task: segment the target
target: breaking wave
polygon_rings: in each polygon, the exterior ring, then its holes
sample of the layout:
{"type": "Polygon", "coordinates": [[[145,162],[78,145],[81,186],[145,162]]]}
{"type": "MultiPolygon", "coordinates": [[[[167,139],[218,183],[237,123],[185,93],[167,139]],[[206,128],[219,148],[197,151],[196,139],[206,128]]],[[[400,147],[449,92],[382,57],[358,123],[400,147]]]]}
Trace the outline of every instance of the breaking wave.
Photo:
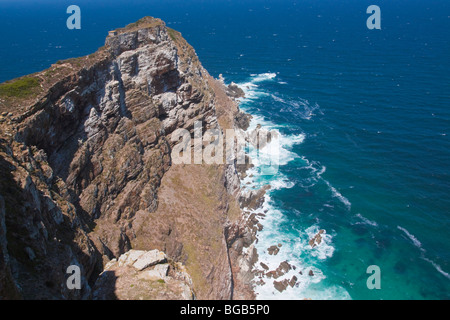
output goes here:
{"type": "MultiPolygon", "coordinates": [[[[293,226],[285,227],[288,223],[283,207],[278,206],[272,198],[272,193],[276,190],[293,188],[296,184],[281,172],[269,177],[261,175],[259,159],[266,148],[259,150],[250,148],[249,153],[255,166],[249,170],[247,176],[242,182],[242,188],[256,189],[265,184],[270,184],[271,188],[265,196],[265,201],[262,208],[251,212],[255,213],[266,212],[265,217],[259,222],[264,226],[257,236],[258,240],[255,245],[258,251],[259,259],[254,268],[261,271],[261,262],[272,270],[277,269],[281,262],[286,261],[294,267],[280,278],[276,280],[263,275],[259,276],[255,290],[258,299],[298,299],[309,298],[318,300],[327,299],[352,299],[343,287],[322,284],[326,276],[321,269],[320,262],[332,257],[335,251],[332,234],[324,233],[320,244],[312,248],[308,241],[320,230],[319,225],[306,226],[303,230],[293,226]],[[274,286],[274,281],[288,280],[295,276],[298,280],[295,286],[288,286],[284,292],[277,291],[274,286]],[[269,255],[267,248],[280,244],[282,248],[277,255],[269,255]]],[[[241,109],[251,114],[253,118],[247,131],[251,132],[259,125],[268,130],[277,131],[279,147],[276,154],[279,158],[279,165],[283,166],[296,160],[300,161],[299,165],[310,171],[310,181],[314,184],[321,180],[328,186],[334,196],[344,203],[347,207],[351,206],[350,202],[327,181],[320,177],[327,169],[317,162],[309,161],[294,151],[294,147],[303,144],[307,136],[303,133],[297,134],[286,134],[283,125],[272,123],[252,108],[253,104],[262,98],[269,98],[279,105],[280,112],[287,112],[297,115],[306,120],[311,119],[315,113],[322,113],[318,104],[310,105],[308,101],[299,98],[295,101],[285,99],[277,95],[266,92],[263,88],[263,82],[275,82],[277,73],[252,74],[249,81],[237,84],[244,90],[246,96],[241,101],[241,109]]],[[[275,156],[269,150],[267,156],[275,156]]]]}

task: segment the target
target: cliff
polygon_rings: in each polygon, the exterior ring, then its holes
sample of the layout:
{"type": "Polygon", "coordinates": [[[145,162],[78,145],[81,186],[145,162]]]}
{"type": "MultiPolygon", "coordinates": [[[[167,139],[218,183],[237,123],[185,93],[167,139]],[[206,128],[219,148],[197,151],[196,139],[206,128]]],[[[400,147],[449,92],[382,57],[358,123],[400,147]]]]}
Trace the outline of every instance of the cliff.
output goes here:
{"type": "MultiPolygon", "coordinates": [[[[0,299],[93,299],[95,284],[107,264],[131,250],[160,250],[175,264],[183,265],[193,281],[188,283],[197,299],[253,298],[249,269],[257,254],[254,249],[244,256],[242,248],[251,246],[256,231],[243,222],[238,200],[240,183],[235,165],[173,165],[170,153],[174,145],[171,136],[175,129],[183,128],[193,132],[195,121],[202,121],[205,130],[234,128],[239,111],[237,103],[226,94],[230,89],[211,77],[201,65],[193,49],[177,31],[167,28],[161,20],[147,17],[124,28],[111,31],[103,47],[89,56],[60,61],[47,70],[0,84],[0,299]],[[68,290],[66,268],[77,264],[81,269],[82,283],[81,290],[68,290]]],[[[117,267],[108,271],[109,281],[119,282],[124,271],[117,267]]],[[[107,298],[127,298],[126,294],[112,292],[107,298]]],[[[177,295],[151,295],[161,298],[177,295]]],[[[169,273],[177,271],[169,265],[169,273]]]]}

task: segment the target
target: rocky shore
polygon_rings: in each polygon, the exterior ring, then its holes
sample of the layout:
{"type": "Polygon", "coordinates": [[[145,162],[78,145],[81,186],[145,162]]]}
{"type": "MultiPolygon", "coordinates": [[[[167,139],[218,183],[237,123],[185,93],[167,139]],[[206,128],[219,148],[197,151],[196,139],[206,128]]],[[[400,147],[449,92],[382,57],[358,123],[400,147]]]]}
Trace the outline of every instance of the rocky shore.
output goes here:
{"type": "Polygon", "coordinates": [[[179,127],[194,133],[194,122],[201,121],[205,129],[247,129],[251,117],[239,111],[237,100],[244,93],[235,85],[228,86],[210,76],[200,63],[194,50],[177,31],[167,28],[161,20],[147,17],[125,27],[110,32],[103,47],[91,55],[57,62],[46,70],[1,84],[0,109],[0,173],[0,299],[156,299],[185,298],[208,299],[253,299],[254,264],[258,258],[254,247],[256,233],[262,226],[242,213],[241,206],[256,208],[261,205],[265,190],[242,194],[240,176],[251,164],[247,163],[240,168],[235,164],[211,165],[177,165],[171,162],[172,134],[179,127]],[[167,260],[138,271],[135,264],[121,264],[121,258],[156,250],[164,254],[167,260]],[[73,290],[66,287],[67,268],[74,265],[81,269],[81,290],[73,290]],[[127,290],[107,291],[111,283],[130,285],[127,290]],[[147,286],[137,286],[137,278],[153,278],[147,286]],[[19,96],[13,88],[29,86],[19,96]]]}
{"type": "MultiPolygon", "coordinates": [[[[261,209],[270,186],[265,186],[258,190],[247,190],[241,186],[253,164],[247,154],[245,164],[172,164],[171,151],[175,144],[172,135],[177,129],[185,129],[194,135],[194,123],[200,121],[205,129],[248,131],[252,117],[239,109],[239,99],[245,96],[237,84],[224,85],[223,79],[213,79],[202,66],[194,50],[177,31],[167,28],[162,20],[147,17],[125,27],[110,32],[103,47],[91,55],[57,62],[48,69],[1,84],[0,116],[0,299],[255,299],[254,285],[271,278],[278,291],[297,284],[295,276],[286,280],[282,276],[296,267],[287,262],[272,271],[263,263],[258,264],[257,234],[263,230],[263,222],[268,212],[261,209]],[[68,267],[76,265],[81,269],[81,290],[71,290],[66,285],[68,267]],[[152,255],[164,257],[160,261],[139,267],[141,259],[152,255]],[[27,86],[25,91],[15,90],[27,86]]],[[[275,133],[258,126],[246,138],[257,148],[263,148],[258,139],[263,134],[269,143],[275,133]]],[[[275,244],[268,250],[274,255],[284,248],[275,244]]],[[[311,245],[321,245],[319,233],[311,245]]]]}
{"type": "MultiPolygon", "coordinates": [[[[315,277],[314,271],[310,268],[303,269],[292,264],[288,261],[283,261],[276,267],[271,269],[267,264],[260,260],[255,246],[258,242],[258,233],[264,229],[264,220],[269,212],[263,208],[265,200],[265,195],[271,188],[270,184],[257,189],[242,189],[239,196],[239,202],[243,215],[241,221],[229,230],[227,243],[231,244],[232,252],[237,256],[239,274],[238,278],[252,290],[251,298],[257,298],[254,291],[255,287],[264,285],[268,282],[272,284],[274,289],[281,293],[288,289],[300,286],[302,276],[315,277]]],[[[278,131],[270,131],[258,124],[252,131],[248,131],[252,116],[239,110],[236,115],[234,123],[237,128],[247,132],[246,140],[257,149],[262,149],[273,139],[277,138],[278,131]]],[[[252,160],[248,154],[245,154],[245,164],[236,165],[240,182],[253,175],[248,171],[253,168],[252,160]]],[[[322,244],[326,230],[320,230],[317,234],[312,237],[309,242],[310,250],[322,244]]],[[[282,243],[271,245],[265,250],[269,256],[277,256],[283,248],[282,243]]],[[[236,93],[236,84],[232,83],[228,87],[227,93],[233,99],[245,98],[245,94],[236,93]]]]}

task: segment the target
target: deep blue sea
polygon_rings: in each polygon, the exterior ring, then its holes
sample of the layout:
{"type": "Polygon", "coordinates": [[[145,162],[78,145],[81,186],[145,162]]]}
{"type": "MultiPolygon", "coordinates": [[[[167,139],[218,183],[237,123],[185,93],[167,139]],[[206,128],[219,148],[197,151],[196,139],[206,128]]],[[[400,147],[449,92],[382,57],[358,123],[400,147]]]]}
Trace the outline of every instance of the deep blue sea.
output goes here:
{"type": "Polygon", "coordinates": [[[146,15],[162,18],[169,27],[179,30],[194,47],[205,68],[216,78],[222,73],[226,82],[237,82],[248,94],[241,107],[254,116],[252,127],[259,123],[282,134],[282,165],[276,177],[253,177],[254,184],[272,184],[265,207],[269,211],[257,244],[261,261],[275,268],[285,259],[296,266],[300,285],[280,293],[274,289],[270,280],[255,289],[260,299],[450,299],[450,36],[450,2],[429,0],[368,1],[362,0],[319,1],[249,0],[245,1],[201,0],[56,1],[0,0],[0,81],[42,70],[59,60],[91,53],[103,44],[108,31],[135,21],[146,15]],[[72,3],[81,7],[81,30],[68,30],[66,9],[72,3]],[[374,3],[381,8],[381,30],[368,30],[366,8],[374,3]],[[369,290],[366,285],[367,267],[379,265],[381,273],[381,290],[369,290]],[[307,241],[321,229],[327,230],[322,245],[312,249],[307,241]],[[283,245],[278,256],[270,256],[265,252],[268,247],[279,242],[283,245]],[[308,275],[310,269],[314,272],[314,278],[308,275]]]}

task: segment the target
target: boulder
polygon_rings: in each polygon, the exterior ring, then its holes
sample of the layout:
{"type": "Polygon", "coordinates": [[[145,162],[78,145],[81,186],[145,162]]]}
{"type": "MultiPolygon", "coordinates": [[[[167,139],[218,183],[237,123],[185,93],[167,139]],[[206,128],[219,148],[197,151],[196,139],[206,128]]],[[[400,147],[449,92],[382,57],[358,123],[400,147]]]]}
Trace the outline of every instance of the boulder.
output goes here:
{"type": "Polygon", "coordinates": [[[263,269],[265,270],[269,270],[269,267],[265,264],[262,262],[260,264],[263,269]]]}
{"type": "Polygon", "coordinates": [[[166,256],[164,253],[157,250],[153,250],[147,252],[140,256],[137,260],[133,265],[134,268],[140,271],[157,264],[166,262],[167,260],[166,256]]]}
{"type": "Polygon", "coordinates": [[[309,241],[309,245],[313,248],[321,244],[322,240],[322,234],[325,234],[326,232],[325,230],[321,230],[309,241]]]}
{"type": "Polygon", "coordinates": [[[274,246],[276,245],[272,246],[267,249],[270,256],[271,255],[277,255],[280,249],[276,246],[274,246]]]}
{"type": "Polygon", "coordinates": [[[283,276],[292,269],[292,267],[287,261],[283,261],[276,270],[271,271],[266,274],[267,277],[277,279],[283,276]]]}
{"type": "Polygon", "coordinates": [[[282,281],[275,281],[273,282],[275,289],[281,292],[285,291],[289,284],[289,280],[286,279],[282,281]]]}
{"type": "Polygon", "coordinates": [[[231,97],[236,99],[245,97],[245,93],[236,83],[232,82],[227,88],[227,95],[231,97]]]}
{"type": "Polygon", "coordinates": [[[144,271],[140,276],[141,279],[154,281],[162,279],[165,279],[168,274],[169,268],[169,264],[157,264],[153,269],[144,271]]]}
{"type": "Polygon", "coordinates": [[[291,286],[293,288],[297,283],[298,278],[295,276],[293,276],[289,282],[289,286],[291,286]]]}

